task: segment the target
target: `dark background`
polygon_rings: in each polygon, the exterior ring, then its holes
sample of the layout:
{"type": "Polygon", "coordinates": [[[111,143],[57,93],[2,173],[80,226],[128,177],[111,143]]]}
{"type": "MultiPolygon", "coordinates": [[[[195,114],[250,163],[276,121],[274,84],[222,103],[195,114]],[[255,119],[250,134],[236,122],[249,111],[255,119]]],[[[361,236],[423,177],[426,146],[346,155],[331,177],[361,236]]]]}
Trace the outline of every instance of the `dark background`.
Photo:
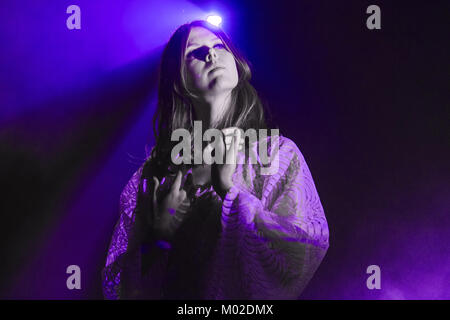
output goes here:
{"type": "Polygon", "coordinates": [[[0,235],[0,298],[57,299],[102,299],[100,273],[117,216],[120,191],[145,157],[145,146],[153,143],[151,119],[155,106],[157,68],[162,47],[177,26],[213,9],[224,15],[224,29],[252,63],[254,85],[270,109],[283,134],[297,143],[311,170],[330,227],[330,247],[322,264],[301,297],[308,299],[450,299],[449,210],[449,74],[449,1],[303,1],[150,1],[2,2],[0,18],[1,61],[0,66],[0,173],[2,184],[0,235]],[[72,264],[80,265],[82,272],[82,290],[66,289],[66,267],[72,264]],[[82,29],[69,31],[65,24],[68,15],[65,11],[70,4],[79,4],[82,14],[82,29]],[[366,9],[371,3],[381,7],[381,30],[368,30],[366,9]],[[381,267],[381,290],[368,290],[366,269],[371,263],[381,267]]]}

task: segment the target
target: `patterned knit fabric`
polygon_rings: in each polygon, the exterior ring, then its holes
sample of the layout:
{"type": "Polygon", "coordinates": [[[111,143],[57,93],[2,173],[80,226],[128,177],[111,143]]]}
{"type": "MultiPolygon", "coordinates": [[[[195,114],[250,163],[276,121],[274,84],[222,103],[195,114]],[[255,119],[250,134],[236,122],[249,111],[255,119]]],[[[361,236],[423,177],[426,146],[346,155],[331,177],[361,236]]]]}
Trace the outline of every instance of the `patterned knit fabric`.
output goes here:
{"type": "Polygon", "coordinates": [[[257,163],[244,163],[245,153],[240,151],[238,155],[240,161],[233,176],[234,187],[230,189],[223,200],[218,196],[210,185],[205,185],[189,195],[174,215],[185,217],[171,242],[170,246],[163,246],[155,239],[147,236],[145,241],[139,234],[137,211],[138,194],[143,191],[141,185],[142,166],[132,177],[122,192],[120,199],[120,216],[114,230],[102,276],[104,297],[108,299],[297,299],[320,264],[328,248],[328,227],[322,206],[309,169],[302,154],[294,142],[283,136],[278,137],[271,142],[270,136],[265,143],[268,147],[268,155],[272,161],[279,160],[271,175],[263,174],[256,142],[249,150],[256,155],[257,163]]]}

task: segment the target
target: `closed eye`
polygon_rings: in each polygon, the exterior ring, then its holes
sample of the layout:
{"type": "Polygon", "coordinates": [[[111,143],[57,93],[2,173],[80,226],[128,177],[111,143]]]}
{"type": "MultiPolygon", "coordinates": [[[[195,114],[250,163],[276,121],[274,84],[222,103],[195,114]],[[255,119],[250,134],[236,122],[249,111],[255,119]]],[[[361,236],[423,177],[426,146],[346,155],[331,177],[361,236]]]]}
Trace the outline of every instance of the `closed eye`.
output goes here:
{"type": "MultiPolygon", "coordinates": [[[[195,59],[204,60],[209,51],[209,48],[206,46],[202,46],[193,50],[192,50],[186,54],[187,59],[190,59],[188,60],[195,58],[195,59]]],[[[218,50],[227,50],[224,44],[222,43],[217,43],[212,47],[218,50]]]]}
{"type": "Polygon", "coordinates": [[[214,44],[214,48],[219,49],[226,49],[225,45],[223,43],[219,43],[215,45],[214,44]]]}
{"type": "Polygon", "coordinates": [[[196,58],[194,59],[204,60],[209,51],[209,49],[207,46],[204,46],[200,47],[191,51],[187,54],[187,58],[189,59],[196,58]]]}

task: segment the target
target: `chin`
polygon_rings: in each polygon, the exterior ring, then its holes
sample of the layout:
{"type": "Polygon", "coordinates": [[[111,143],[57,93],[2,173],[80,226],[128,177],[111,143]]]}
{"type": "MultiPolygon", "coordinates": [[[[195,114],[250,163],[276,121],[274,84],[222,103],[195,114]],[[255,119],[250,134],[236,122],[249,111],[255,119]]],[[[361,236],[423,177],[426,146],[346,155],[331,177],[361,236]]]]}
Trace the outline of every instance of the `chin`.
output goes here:
{"type": "Polygon", "coordinates": [[[217,91],[217,93],[220,93],[224,91],[229,91],[233,90],[236,86],[237,84],[238,83],[227,78],[220,76],[211,81],[209,88],[209,91],[212,92],[217,91]]]}

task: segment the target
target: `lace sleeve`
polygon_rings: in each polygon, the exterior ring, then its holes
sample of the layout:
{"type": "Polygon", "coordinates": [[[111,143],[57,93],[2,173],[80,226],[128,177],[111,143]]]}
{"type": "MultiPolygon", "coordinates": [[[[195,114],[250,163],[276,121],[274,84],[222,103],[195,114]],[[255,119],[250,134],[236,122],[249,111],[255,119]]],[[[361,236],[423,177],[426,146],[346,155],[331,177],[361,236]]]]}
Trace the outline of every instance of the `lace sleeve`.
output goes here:
{"type": "Polygon", "coordinates": [[[210,296],[219,299],[294,299],[298,298],[320,264],[328,248],[328,227],[324,212],[308,167],[305,160],[297,146],[289,139],[283,138],[279,150],[279,169],[264,182],[261,199],[236,185],[226,195],[222,209],[222,235],[220,240],[212,278],[210,296]]]}
{"type": "MultiPolygon", "coordinates": [[[[105,267],[102,272],[103,290],[105,299],[160,299],[162,294],[162,281],[167,268],[168,252],[159,246],[151,234],[148,222],[144,215],[152,215],[150,204],[147,197],[152,194],[154,186],[150,185],[148,192],[144,191],[141,177],[147,161],[132,177],[120,195],[120,215],[115,227],[108,251],[105,267]]],[[[151,171],[146,173],[152,177],[151,171]]]]}
{"type": "Polygon", "coordinates": [[[119,209],[119,219],[116,224],[109,247],[106,260],[106,264],[102,272],[103,294],[106,299],[119,299],[123,294],[123,278],[127,275],[123,274],[126,268],[129,271],[130,266],[137,266],[140,264],[138,250],[132,250],[130,244],[130,240],[133,236],[133,227],[134,223],[138,189],[139,182],[142,170],[140,168],[132,177],[121,193],[119,209]]]}

